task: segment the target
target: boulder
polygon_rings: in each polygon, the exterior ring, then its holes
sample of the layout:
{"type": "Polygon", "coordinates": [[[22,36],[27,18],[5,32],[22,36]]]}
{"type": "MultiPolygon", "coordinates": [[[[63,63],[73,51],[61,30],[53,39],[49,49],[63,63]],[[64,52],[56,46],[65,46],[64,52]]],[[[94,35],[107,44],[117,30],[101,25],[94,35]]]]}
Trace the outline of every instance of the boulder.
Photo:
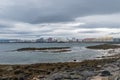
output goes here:
{"type": "Polygon", "coordinates": [[[101,74],[101,76],[111,76],[111,73],[108,71],[102,71],[101,74]]]}

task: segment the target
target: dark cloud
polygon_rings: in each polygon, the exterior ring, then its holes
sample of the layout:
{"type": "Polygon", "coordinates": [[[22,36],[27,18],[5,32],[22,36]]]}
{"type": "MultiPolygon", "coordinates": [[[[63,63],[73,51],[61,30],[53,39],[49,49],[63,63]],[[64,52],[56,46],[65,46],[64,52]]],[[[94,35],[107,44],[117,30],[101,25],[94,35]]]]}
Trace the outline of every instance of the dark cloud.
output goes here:
{"type": "Polygon", "coordinates": [[[5,28],[7,28],[9,26],[0,24],[0,29],[5,28]]]}
{"type": "Polygon", "coordinates": [[[21,31],[23,32],[18,32],[10,30],[8,30],[4,31],[4,28],[2,32],[1,30],[0,33],[1,34],[11,34],[9,35],[14,34],[18,34],[22,35],[33,34],[30,32],[25,32],[21,31]]]}
{"type": "Polygon", "coordinates": [[[53,23],[62,22],[66,22],[75,20],[67,16],[63,15],[51,15],[49,16],[42,16],[38,17],[35,19],[30,21],[30,23],[34,24],[41,23],[52,23],[55,22],[53,23]]]}
{"type": "Polygon", "coordinates": [[[81,31],[78,33],[90,34],[96,33],[94,34],[99,33],[103,31],[96,31],[90,30],[88,31],[81,31]]]}
{"type": "Polygon", "coordinates": [[[11,1],[7,0],[9,4],[9,2],[13,2],[14,4],[8,5],[5,9],[3,6],[2,10],[3,9],[1,13],[3,14],[1,16],[0,14],[0,18],[8,19],[13,20],[24,22],[31,23],[40,23],[57,22],[61,22],[73,20],[74,18],[79,17],[92,15],[101,14],[109,14],[116,13],[120,12],[120,4],[119,6],[120,1],[118,0],[103,0],[105,1],[99,0],[67,0],[34,0],[23,0],[17,1],[19,0],[13,0],[11,1]]]}
{"type": "Polygon", "coordinates": [[[118,23],[106,23],[108,22],[104,23],[96,23],[92,22],[94,23],[88,23],[84,25],[78,26],[75,27],[82,28],[118,28],[119,29],[120,28],[120,24],[118,23]]]}

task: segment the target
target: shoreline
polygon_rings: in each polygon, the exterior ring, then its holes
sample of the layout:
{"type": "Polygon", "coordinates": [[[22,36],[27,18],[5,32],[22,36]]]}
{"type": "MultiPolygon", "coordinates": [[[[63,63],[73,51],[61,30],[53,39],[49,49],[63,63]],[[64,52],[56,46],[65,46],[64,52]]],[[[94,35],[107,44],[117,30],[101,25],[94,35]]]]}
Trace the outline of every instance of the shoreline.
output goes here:
{"type": "MultiPolygon", "coordinates": [[[[68,79],[69,80],[73,80],[71,79],[77,78],[79,77],[75,77],[80,73],[82,73],[86,76],[81,77],[83,78],[87,78],[86,79],[90,77],[96,76],[101,72],[100,70],[105,66],[103,65],[107,65],[112,64],[112,67],[114,63],[119,63],[116,61],[120,61],[120,56],[119,58],[113,57],[115,58],[99,59],[89,60],[85,60],[81,62],[73,62],[57,63],[38,63],[34,64],[18,65],[0,65],[0,79],[5,78],[6,78],[5,80],[12,78],[14,80],[15,78],[19,80],[47,80],[55,80],[55,79],[60,77],[60,75],[64,73],[65,74],[61,76],[63,77],[61,78],[67,78],[64,75],[68,75],[72,73],[73,73],[74,78],[68,79]],[[91,72],[89,73],[94,73],[93,75],[87,76],[89,74],[85,73],[84,72],[84,71],[91,72]],[[79,71],[79,73],[76,72],[77,71],[79,71]]],[[[81,74],[79,75],[83,76],[81,74]]],[[[84,79],[80,79],[82,80],[84,79]]],[[[91,80],[90,78],[89,80],[91,80]]]]}
{"type": "MultiPolygon", "coordinates": [[[[120,53],[119,53],[114,55],[114,54],[110,56],[106,56],[101,59],[85,60],[81,62],[72,62],[56,63],[40,63],[32,64],[16,65],[0,65],[0,79],[3,80],[10,80],[8,79],[15,80],[58,80],[56,79],[63,80],[93,80],[97,80],[98,76],[100,78],[106,77],[104,78],[109,77],[111,78],[111,76],[103,73],[106,73],[103,71],[106,71],[111,74],[112,74],[112,77],[118,76],[116,77],[120,79],[120,74],[119,76],[120,68],[120,53]],[[119,70],[115,71],[113,71],[117,69],[119,70]],[[100,76],[102,75],[100,74],[105,75],[104,76],[100,76]]],[[[112,50],[114,51],[110,53],[113,53],[115,52],[115,49],[112,50]]],[[[108,78],[107,80],[109,80],[108,78]]],[[[109,50],[108,51],[109,53],[109,50]]]]}

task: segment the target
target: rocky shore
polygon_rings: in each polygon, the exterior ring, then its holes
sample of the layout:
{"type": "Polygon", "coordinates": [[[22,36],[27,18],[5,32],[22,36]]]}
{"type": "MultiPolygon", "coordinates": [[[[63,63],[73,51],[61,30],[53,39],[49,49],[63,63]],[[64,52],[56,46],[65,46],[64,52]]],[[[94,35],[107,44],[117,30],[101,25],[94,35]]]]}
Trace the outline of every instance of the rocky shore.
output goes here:
{"type": "Polygon", "coordinates": [[[110,79],[104,79],[107,80],[119,80],[120,78],[120,74],[119,76],[120,70],[120,58],[109,58],[111,59],[94,60],[86,60],[82,62],[78,62],[62,63],[47,63],[39,64],[23,65],[0,65],[0,80],[100,80],[95,78],[101,77],[99,78],[112,78],[110,79]],[[118,78],[116,79],[111,79],[113,78],[118,78]]]}
{"type": "Polygon", "coordinates": [[[118,46],[117,48],[112,48],[110,47],[112,45],[110,43],[110,46],[108,45],[106,46],[109,46],[110,48],[106,48],[108,49],[113,49],[110,51],[108,50],[108,53],[112,53],[116,53],[115,56],[114,54],[110,55],[112,56],[102,58],[102,59],[87,60],[80,62],[75,62],[57,63],[46,63],[25,65],[0,65],[0,80],[120,80],[120,53],[118,50],[117,54],[115,49],[119,50],[118,46]]]}

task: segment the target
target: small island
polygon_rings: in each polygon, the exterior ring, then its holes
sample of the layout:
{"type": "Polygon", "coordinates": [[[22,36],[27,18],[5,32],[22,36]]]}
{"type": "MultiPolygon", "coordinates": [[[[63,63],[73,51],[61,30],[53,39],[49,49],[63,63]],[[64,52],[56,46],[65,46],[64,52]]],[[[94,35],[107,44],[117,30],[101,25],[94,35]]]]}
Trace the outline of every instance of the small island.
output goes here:
{"type": "Polygon", "coordinates": [[[103,49],[104,50],[109,49],[113,49],[120,48],[120,45],[110,44],[101,44],[101,45],[89,46],[85,48],[92,49],[103,49]]]}
{"type": "Polygon", "coordinates": [[[70,48],[71,47],[50,47],[46,48],[21,48],[14,51],[33,51],[46,52],[66,52],[71,51],[70,48]]]}

